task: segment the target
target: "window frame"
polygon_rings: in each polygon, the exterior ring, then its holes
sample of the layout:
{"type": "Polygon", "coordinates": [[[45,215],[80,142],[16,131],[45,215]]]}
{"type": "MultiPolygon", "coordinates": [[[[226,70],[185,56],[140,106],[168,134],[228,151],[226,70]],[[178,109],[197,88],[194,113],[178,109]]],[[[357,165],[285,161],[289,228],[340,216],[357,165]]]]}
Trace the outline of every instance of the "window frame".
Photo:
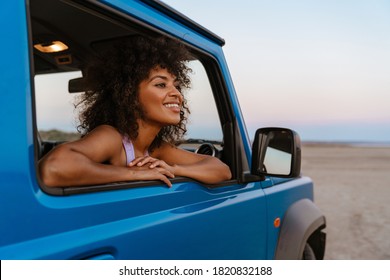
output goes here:
{"type": "MultiPolygon", "coordinates": [[[[188,47],[190,51],[199,61],[203,66],[206,72],[213,95],[222,130],[224,144],[229,158],[227,163],[232,171],[232,179],[218,184],[208,185],[194,180],[190,178],[182,177],[171,179],[172,184],[188,182],[195,182],[207,188],[218,188],[233,185],[239,183],[240,179],[238,175],[243,172],[239,160],[240,154],[243,150],[240,136],[238,127],[234,120],[234,113],[225,80],[222,74],[221,69],[216,58],[210,54],[197,47],[190,44],[181,39],[180,41],[188,47]]],[[[32,44],[33,40],[33,34],[31,25],[30,10],[28,20],[30,28],[29,44],[31,61],[31,80],[33,115],[35,162],[35,167],[38,184],[43,191],[51,195],[68,195],[97,192],[102,191],[110,191],[123,189],[149,187],[162,185],[161,181],[154,180],[146,181],[128,181],[98,185],[63,187],[48,187],[44,185],[40,178],[38,169],[39,135],[37,127],[37,110],[35,102],[35,90],[34,77],[35,77],[33,48],[32,44]]],[[[104,9],[97,4],[93,4],[89,2],[82,3],[82,10],[87,13],[92,11],[94,15],[102,15],[105,19],[115,23],[125,24],[134,29],[140,34],[150,35],[155,34],[173,37],[169,34],[149,25],[131,16],[114,9],[104,9]]],[[[75,1],[80,5],[79,1],[75,1]]]]}

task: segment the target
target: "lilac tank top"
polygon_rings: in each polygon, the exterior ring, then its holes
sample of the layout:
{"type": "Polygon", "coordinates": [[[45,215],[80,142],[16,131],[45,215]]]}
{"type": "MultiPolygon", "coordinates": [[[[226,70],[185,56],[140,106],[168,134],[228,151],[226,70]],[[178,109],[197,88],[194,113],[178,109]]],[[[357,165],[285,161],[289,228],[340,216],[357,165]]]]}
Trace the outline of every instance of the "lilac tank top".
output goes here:
{"type": "MultiPolygon", "coordinates": [[[[135,159],[135,156],[134,147],[130,139],[129,138],[124,136],[123,138],[122,136],[122,143],[125,150],[126,158],[126,164],[129,165],[129,163],[135,159]]],[[[145,154],[145,156],[147,156],[149,155],[147,151],[145,154]]]]}

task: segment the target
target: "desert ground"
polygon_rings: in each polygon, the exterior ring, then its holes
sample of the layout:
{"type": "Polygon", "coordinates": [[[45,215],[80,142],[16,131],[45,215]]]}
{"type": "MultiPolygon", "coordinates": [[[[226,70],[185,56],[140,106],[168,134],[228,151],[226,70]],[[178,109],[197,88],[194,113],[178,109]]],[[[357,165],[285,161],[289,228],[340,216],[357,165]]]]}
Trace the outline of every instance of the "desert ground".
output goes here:
{"type": "Polygon", "coordinates": [[[325,259],[334,260],[371,260],[390,259],[390,147],[384,147],[332,144],[311,144],[305,143],[302,149],[302,171],[305,176],[311,177],[314,183],[315,201],[317,205],[326,215],[327,223],[327,244],[325,259]]]}

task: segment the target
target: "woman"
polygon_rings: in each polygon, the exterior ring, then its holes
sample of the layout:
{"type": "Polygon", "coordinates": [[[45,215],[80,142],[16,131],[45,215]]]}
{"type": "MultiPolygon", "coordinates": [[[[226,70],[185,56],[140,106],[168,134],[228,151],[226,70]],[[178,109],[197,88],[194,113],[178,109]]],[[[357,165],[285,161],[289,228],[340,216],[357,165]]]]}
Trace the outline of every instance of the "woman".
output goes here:
{"type": "Polygon", "coordinates": [[[85,71],[87,90],[78,105],[81,109],[79,130],[85,135],[79,140],[60,145],[45,156],[39,163],[40,176],[45,185],[51,187],[101,184],[113,182],[140,180],[160,180],[170,187],[171,183],[169,179],[178,176],[184,176],[209,184],[217,183],[231,178],[230,168],[217,158],[193,153],[177,148],[174,143],[185,134],[186,116],[189,112],[181,88],[188,88],[190,83],[188,76],[189,69],[186,65],[189,55],[184,46],[173,40],[166,38],[152,39],[138,36],[130,39],[120,40],[109,49],[104,51],[91,62],[85,71]]]}

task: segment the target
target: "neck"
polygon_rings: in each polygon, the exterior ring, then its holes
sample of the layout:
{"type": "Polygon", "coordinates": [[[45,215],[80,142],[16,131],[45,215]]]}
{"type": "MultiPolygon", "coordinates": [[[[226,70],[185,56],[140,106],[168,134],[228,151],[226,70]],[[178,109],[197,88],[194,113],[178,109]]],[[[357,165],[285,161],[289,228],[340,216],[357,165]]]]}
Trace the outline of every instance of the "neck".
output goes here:
{"type": "Polygon", "coordinates": [[[134,147],[136,155],[137,156],[141,156],[145,154],[161,129],[161,127],[159,126],[154,126],[147,123],[142,120],[138,120],[138,135],[136,139],[132,140],[134,147]]]}

